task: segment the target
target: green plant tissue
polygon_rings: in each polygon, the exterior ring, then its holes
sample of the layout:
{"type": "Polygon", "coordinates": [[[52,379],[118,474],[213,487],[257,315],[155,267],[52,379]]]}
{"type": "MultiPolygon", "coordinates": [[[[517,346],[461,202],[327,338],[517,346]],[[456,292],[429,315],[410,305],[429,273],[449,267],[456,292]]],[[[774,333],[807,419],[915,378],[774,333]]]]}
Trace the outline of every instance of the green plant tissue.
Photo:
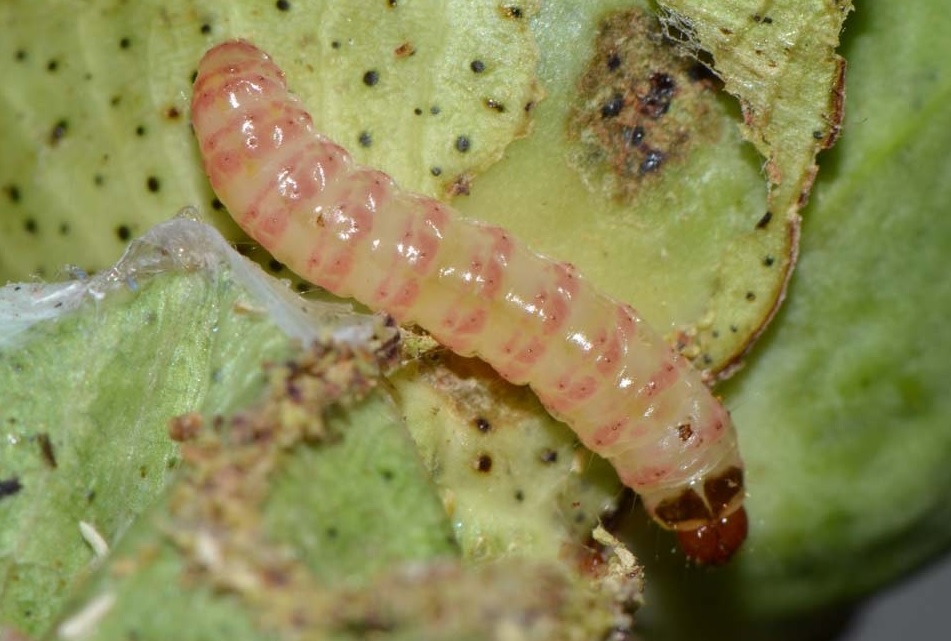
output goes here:
{"type": "MultiPolygon", "coordinates": [[[[350,315],[342,306],[304,303],[282,285],[233,251],[215,230],[185,217],[159,226],[133,244],[116,267],[92,278],[48,285],[29,283],[8,285],[0,291],[0,422],[3,438],[0,451],[0,621],[30,630],[41,629],[60,605],[73,580],[94,559],[94,550],[81,533],[80,522],[88,524],[110,545],[159,497],[179,466],[179,448],[168,436],[168,419],[194,410],[209,415],[233,411],[257,399],[264,383],[261,363],[288,358],[296,341],[321,338],[347,342],[366,340],[375,331],[372,317],[350,315]]],[[[402,434],[402,453],[389,463],[396,477],[415,469],[417,478],[423,477],[407,434],[402,434]]],[[[383,414],[363,419],[367,425],[390,425],[394,420],[383,414]]],[[[383,438],[378,451],[386,453],[388,440],[383,438]]],[[[436,514],[442,511],[432,497],[436,514]]]]}

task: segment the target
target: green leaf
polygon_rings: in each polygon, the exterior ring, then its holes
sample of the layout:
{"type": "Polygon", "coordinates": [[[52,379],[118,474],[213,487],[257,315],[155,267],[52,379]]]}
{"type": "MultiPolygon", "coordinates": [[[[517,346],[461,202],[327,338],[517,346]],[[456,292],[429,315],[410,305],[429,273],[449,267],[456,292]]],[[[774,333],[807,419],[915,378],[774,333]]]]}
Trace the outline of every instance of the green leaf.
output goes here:
{"type": "Polygon", "coordinates": [[[98,304],[88,298],[81,312],[36,326],[19,344],[0,350],[0,479],[17,478],[23,490],[0,501],[0,619],[36,631],[58,608],[74,576],[86,568],[94,555],[80,534],[79,521],[90,523],[111,543],[159,496],[177,466],[178,448],[167,438],[167,419],[200,406],[216,412],[232,406],[260,385],[258,361],[287,353],[288,341],[271,322],[253,315],[236,316],[230,309],[240,295],[230,278],[199,274],[168,277],[133,296],[121,292],[98,304]]]}
{"type": "MultiPolygon", "coordinates": [[[[264,382],[261,361],[286,358],[293,346],[285,331],[312,338],[330,331],[340,339],[354,340],[373,331],[365,319],[355,324],[333,306],[286,300],[286,289],[235,254],[217,233],[190,220],[179,219],[162,226],[134,244],[118,267],[88,281],[45,286],[32,284],[9,285],[0,292],[3,346],[0,350],[0,477],[9,489],[0,496],[0,619],[29,631],[45,629],[75,580],[93,561],[93,550],[81,533],[80,522],[88,523],[110,545],[162,494],[180,462],[179,447],[167,437],[170,417],[199,410],[212,415],[241,407],[259,396],[264,382]],[[320,314],[317,327],[299,329],[302,308],[320,314]],[[49,316],[52,309],[63,313],[25,327],[32,317],[49,316]],[[7,335],[9,324],[18,334],[7,335]]],[[[405,433],[396,460],[390,462],[395,477],[414,469],[425,494],[430,488],[405,433]]],[[[367,417],[367,429],[392,423],[392,418],[367,417]]],[[[420,510],[425,503],[416,495],[405,498],[420,510]]],[[[406,540],[393,544],[403,553],[410,547],[406,540]]],[[[434,498],[429,514],[443,514],[434,498]]],[[[445,546],[447,533],[435,537],[445,546]]]]}

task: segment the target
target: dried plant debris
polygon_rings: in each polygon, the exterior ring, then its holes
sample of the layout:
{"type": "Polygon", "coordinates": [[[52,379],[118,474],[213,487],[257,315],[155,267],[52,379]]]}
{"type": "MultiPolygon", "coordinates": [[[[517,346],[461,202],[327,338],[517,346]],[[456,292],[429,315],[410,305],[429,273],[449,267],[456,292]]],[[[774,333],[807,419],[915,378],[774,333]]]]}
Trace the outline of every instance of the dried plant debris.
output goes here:
{"type": "Polygon", "coordinates": [[[58,0],[43,5],[17,0],[0,5],[0,79],[7,89],[0,98],[0,136],[5,142],[0,164],[0,279],[55,276],[65,261],[91,273],[112,263],[130,238],[140,234],[178,208],[192,204],[215,219],[232,239],[239,237],[203,177],[190,128],[187,98],[200,55],[214,44],[231,37],[247,37],[274,54],[287,71],[290,84],[317,116],[317,128],[353,151],[357,159],[385,169],[405,187],[446,198],[470,190],[473,177],[500,158],[508,143],[530,131],[532,106],[542,97],[535,76],[538,53],[528,24],[538,0],[520,1],[514,13],[494,2],[438,1],[341,3],[327,2],[245,3],[188,0],[139,2],[58,0]]]}
{"type": "MultiPolygon", "coordinates": [[[[376,387],[382,366],[394,355],[389,351],[316,343],[300,356],[269,367],[266,397],[257,407],[237,413],[228,419],[217,417],[206,427],[200,417],[185,414],[172,422],[169,434],[182,440],[183,474],[171,495],[169,535],[190,557],[191,573],[204,577],[219,588],[244,594],[249,599],[266,601],[274,597],[273,584],[288,584],[305,571],[281,546],[267,544],[264,504],[287,456],[300,446],[318,447],[353,438],[371,427],[365,425],[350,433],[323,419],[329,407],[336,405],[352,405],[376,387]]],[[[437,530],[431,541],[437,551],[452,552],[448,531],[438,532],[441,515],[434,500],[430,515],[437,530]]],[[[334,465],[338,479],[345,461],[329,461],[323,458],[321,465],[334,465]]],[[[306,503],[283,505],[291,513],[305,509],[306,503]]],[[[323,516],[343,520],[353,516],[329,512],[323,516]]],[[[330,485],[315,495],[332,495],[335,490],[330,485]]],[[[424,521],[425,504],[418,506],[424,521]]],[[[291,522],[286,525],[300,527],[305,524],[291,522]]],[[[293,538],[287,532],[281,538],[293,538]]]]}
{"type": "Polygon", "coordinates": [[[172,421],[170,433],[182,442],[182,474],[163,508],[141,524],[159,523],[161,533],[140,527],[117,552],[73,612],[58,626],[80,627],[88,639],[150,638],[169,629],[170,621],[187,621],[190,628],[177,638],[197,638],[236,607],[231,625],[238,628],[237,638],[442,640],[457,639],[560,639],[581,641],[630,630],[632,613],[641,599],[639,567],[625,564],[621,582],[616,572],[575,575],[563,563],[505,559],[472,567],[460,564],[444,513],[389,405],[373,395],[360,400],[377,385],[381,357],[388,363],[391,353],[318,344],[313,349],[269,369],[266,399],[252,409],[207,421],[191,413],[172,421]],[[307,528],[310,508],[319,512],[325,529],[334,528],[363,558],[362,572],[337,561],[334,548],[305,542],[316,534],[307,528]],[[377,487],[365,482],[363,466],[387,463],[368,460],[367,454],[385,452],[413,460],[404,470],[411,482],[377,487]],[[288,475],[309,491],[309,502],[283,506],[299,516],[294,520],[275,518],[288,475]],[[335,494],[347,494],[347,485],[360,488],[358,500],[370,503],[379,522],[349,527],[363,521],[357,504],[343,511],[335,503],[335,494]],[[380,546],[387,537],[401,542],[379,564],[380,546]],[[163,617],[141,617],[142,610],[160,606],[163,617]],[[348,441],[362,442],[363,454],[346,451],[348,441]],[[330,471],[336,483],[321,483],[321,467],[330,471]],[[174,616],[174,612],[190,612],[201,603],[201,616],[174,616]],[[377,417],[359,414],[359,407],[376,407],[377,417]],[[305,454],[295,474],[287,464],[305,454]],[[428,540],[426,546],[405,545],[420,536],[428,540]],[[345,413],[327,412],[340,404],[350,409],[345,413]],[[288,536],[288,527],[306,531],[302,535],[288,536]],[[162,587],[171,581],[179,586],[170,592],[162,587]]]}
{"type": "Polygon", "coordinates": [[[799,212],[807,203],[818,169],[816,154],[832,146],[838,138],[843,119],[846,63],[836,52],[843,23],[852,8],[850,0],[810,0],[806,2],[765,2],[749,0],[728,5],[714,5],[694,0],[660,0],[661,18],[668,36],[681,42],[685,50],[710,61],[713,71],[723,80],[726,91],[738,96],[743,114],[742,133],[766,159],[764,170],[770,187],[766,208],[753,230],[735,243],[719,271],[720,286],[703,321],[687,327],[680,338],[686,353],[699,356],[701,367],[720,362],[726,367],[721,376],[738,364],[744,350],[721,338],[734,334],[749,335],[751,341],[761,333],[780,305],[798,252],[799,212]],[[735,278],[736,273],[750,274],[748,278],[735,278]]]}
{"type": "Polygon", "coordinates": [[[600,519],[605,518],[615,510],[621,487],[610,465],[581,446],[570,429],[547,416],[529,389],[503,382],[488,366],[476,359],[459,357],[447,351],[434,351],[403,368],[392,377],[396,399],[426,464],[440,490],[443,503],[453,523],[455,534],[466,557],[478,559],[512,555],[554,559],[579,546],[600,519]]]}

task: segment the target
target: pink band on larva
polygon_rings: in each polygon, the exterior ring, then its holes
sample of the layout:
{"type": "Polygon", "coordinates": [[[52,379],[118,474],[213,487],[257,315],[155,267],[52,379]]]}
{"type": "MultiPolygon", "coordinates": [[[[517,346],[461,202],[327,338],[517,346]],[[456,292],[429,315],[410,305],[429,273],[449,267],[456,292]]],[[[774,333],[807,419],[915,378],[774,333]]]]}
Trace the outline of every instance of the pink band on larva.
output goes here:
{"type": "Polygon", "coordinates": [[[447,206],[432,199],[401,191],[387,175],[354,164],[347,151],[313,131],[311,118],[286,88],[283,73],[266,54],[245,41],[230,41],[211,49],[199,64],[191,115],[208,177],[220,199],[241,226],[290,269],[330,291],[393,314],[401,323],[417,323],[450,348],[467,355],[479,355],[510,381],[529,384],[552,414],[567,423],[587,446],[612,462],[622,480],[640,494],[649,513],[664,527],[699,533],[732,521],[735,541],[744,497],[742,467],[731,419],[690,365],[668,347],[629,306],[602,295],[571,266],[535,254],[499,228],[461,219],[447,206]]]}

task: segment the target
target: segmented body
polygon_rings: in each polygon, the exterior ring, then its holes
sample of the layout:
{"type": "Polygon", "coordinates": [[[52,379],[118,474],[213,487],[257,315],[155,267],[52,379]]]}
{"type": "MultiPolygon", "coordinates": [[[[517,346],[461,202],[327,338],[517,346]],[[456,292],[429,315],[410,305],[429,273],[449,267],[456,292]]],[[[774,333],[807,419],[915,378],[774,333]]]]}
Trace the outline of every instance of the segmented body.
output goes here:
{"type": "Polygon", "coordinates": [[[192,118],[207,173],[217,194],[242,228],[296,273],[338,295],[356,299],[405,323],[417,323],[450,349],[464,355],[478,355],[511,382],[530,385],[548,410],[575,430],[582,443],[613,463],[622,481],[640,494],[650,515],[667,528],[695,530],[720,523],[742,507],[742,466],[730,417],[687,361],[678,355],[628,306],[601,294],[570,265],[535,254],[500,227],[465,220],[439,201],[400,190],[385,173],[356,165],[345,150],[314,131],[311,117],[288,90],[281,70],[264,53],[245,41],[230,41],[213,48],[201,61],[194,89],[192,118]]]}

